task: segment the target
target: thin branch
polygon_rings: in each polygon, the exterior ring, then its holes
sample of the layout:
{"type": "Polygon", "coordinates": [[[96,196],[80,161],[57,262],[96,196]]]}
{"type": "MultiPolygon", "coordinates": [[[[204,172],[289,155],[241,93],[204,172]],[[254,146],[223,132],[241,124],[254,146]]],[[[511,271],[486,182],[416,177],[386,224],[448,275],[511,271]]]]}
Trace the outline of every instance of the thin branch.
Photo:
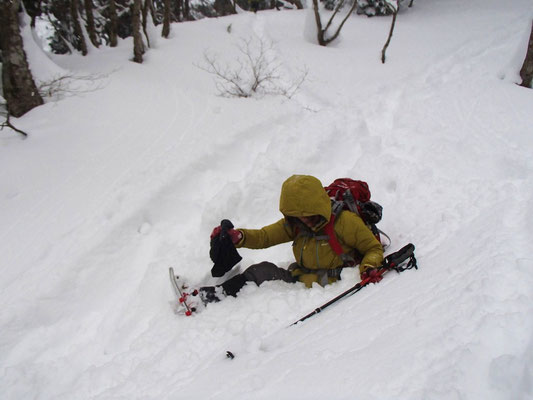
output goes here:
{"type": "Polygon", "coordinates": [[[235,71],[230,71],[229,66],[222,67],[218,64],[215,58],[204,52],[204,59],[207,64],[207,67],[205,67],[198,65],[199,68],[216,76],[217,78],[216,86],[220,93],[238,97],[250,97],[241,86],[240,78],[242,69],[242,65],[235,71]]]}
{"type": "Polygon", "coordinates": [[[281,94],[285,97],[289,99],[291,99],[297,91],[298,91],[305,81],[309,72],[307,66],[302,72],[299,79],[296,81],[292,83],[292,85],[284,89],[282,89],[281,94]]]}
{"type": "Polygon", "coordinates": [[[28,136],[28,134],[12,125],[10,121],[10,115],[8,111],[6,118],[6,122],[5,120],[1,125],[0,123],[0,130],[2,130],[6,127],[11,129],[20,134],[25,138],[29,137],[28,136]]]}
{"type": "Polygon", "coordinates": [[[393,12],[392,22],[391,25],[388,38],[382,50],[382,55],[381,60],[384,65],[386,58],[386,51],[390,43],[392,38],[395,25],[396,19],[398,13],[398,9],[396,8],[393,12]]]}
{"type": "Polygon", "coordinates": [[[38,86],[39,94],[43,97],[60,99],[64,97],[68,97],[70,95],[76,95],[82,93],[86,93],[93,92],[100,89],[104,86],[100,81],[109,75],[105,74],[95,75],[87,75],[83,76],[81,75],[63,74],[46,81],[41,82],[38,86]],[[100,82],[92,87],[83,88],[74,86],[74,84],[79,82],[90,82],[88,83],[100,82]]]}
{"type": "Polygon", "coordinates": [[[334,35],[330,38],[328,39],[324,39],[324,41],[326,45],[336,39],[340,33],[341,30],[343,26],[349,17],[351,16],[357,5],[357,1],[354,1],[354,2],[348,13],[346,15],[339,26],[338,26],[337,30],[334,35]]]}
{"type": "Polygon", "coordinates": [[[243,39],[235,46],[242,57],[234,57],[231,65],[221,65],[216,57],[206,52],[204,54],[204,64],[197,67],[215,76],[215,85],[220,95],[231,97],[250,97],[256,94],[269,94],[282,95],[290,98],[301,85],[307,76],[307,72],[294,83],[284,83],[280,72],[282,65],[275,56],[273,43],[260,38],[243,39]]]}
{"type": "MultiPolygon", "coordinates": [[[[344,0],[341,0],[337,5],[326,26],[324,29],[324,32],[326,32],[332,23],[336,15],[342,7],[344,4],[344,0]]],[[[356,4],[356,1],[355,2],[356,4]]]]}

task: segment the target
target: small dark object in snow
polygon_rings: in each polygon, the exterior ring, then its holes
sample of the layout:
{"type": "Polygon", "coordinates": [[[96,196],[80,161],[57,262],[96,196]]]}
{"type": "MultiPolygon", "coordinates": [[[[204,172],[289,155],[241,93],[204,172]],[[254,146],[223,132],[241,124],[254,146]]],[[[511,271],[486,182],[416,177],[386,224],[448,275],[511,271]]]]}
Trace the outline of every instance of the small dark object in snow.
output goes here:
{"type": "Polygon", "coordinates": [[[234,359],[235,357],[233,353],[229,351],[226,352],[226,357],[230,359],[234,359]]]}

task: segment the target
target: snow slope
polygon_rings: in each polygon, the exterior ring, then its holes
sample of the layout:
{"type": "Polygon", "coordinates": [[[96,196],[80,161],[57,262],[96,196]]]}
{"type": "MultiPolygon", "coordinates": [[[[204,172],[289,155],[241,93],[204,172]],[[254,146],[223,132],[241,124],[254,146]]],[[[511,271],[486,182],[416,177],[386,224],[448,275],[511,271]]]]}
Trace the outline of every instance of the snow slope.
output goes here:
{"type": "MultiPolygon", "coordinates": [[[[0,302],[0,389],[3,399],[181,399],[193,397],[223,399],[533,399],[533,338],[532,207],[533,92],[516,85],[533,12],[530,1],[467,0],[427,0],[400,14],[385,66],[378,60],[391,20],[353,16],[344,28],[340,40],[326,49],[313,44],[309,32],[309,11],[262,12],[172,25],[172,39],[158,39],[141,66],[131,62],[131,41],[123,41],[117,49],[93,49],[89,55],[55,57],[50,65],[36,49],[29,50],[33,70],[42,79],[66,70],[76,76],[94,76],[94,82],[80,81],[79,92],[31,111],[13,123],[31,134],[27,141],[5,130],[0,133],[0,302]],[[248,285],[237,299],[227,299],[190,318],[174,315],[167,269],[172,266],[194,284],[216,283],[209,275],[208,235],[221,219],[229,218],[238,226],[257,228],[281,218],[277,206],[281,182],[294,173],[314,174],[326,184],[337,177],[349,176],[369,181],[374,199],[385,207],[381,228],[393,237],[393,250],[413,241],[421,269],[392,275],[300,325],[285,327],[358,281],[357,271],[345,271],[342,281],[321,289],[270,281],[259,288],[248,285]],[[310,71],[303,86],[291,100],[276,95],[246,100],[217,97],[213,78],[197,66],[209,49],[230,62],[237,57],[236,43],[249,36],[271,40],[285,79],[297,79],[303,67],[310,71]],[[235,352],[235,360],[225,359],[226,349],[235,352]]],[[[290,244],[260,251],[243,250],[241,268],[266,259],[286,267],[292,260],[290,244]]]]}

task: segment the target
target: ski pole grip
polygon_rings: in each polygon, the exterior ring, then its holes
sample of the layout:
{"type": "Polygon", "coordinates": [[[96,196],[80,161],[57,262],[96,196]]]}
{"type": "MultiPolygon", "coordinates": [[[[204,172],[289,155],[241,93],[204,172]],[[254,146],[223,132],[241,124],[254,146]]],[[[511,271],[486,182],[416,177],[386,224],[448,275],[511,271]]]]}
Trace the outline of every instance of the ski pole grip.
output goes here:
{"type": "Polygon", "coordinates": [[[383,264],[386,268],[391,266],[400,264],[409,258],[414,254],[415,247],[411,242],[398,251],[387,256],[384,261],[383,264]]]}
{"type": "Polygon", "coordinates": [[[414,254],[415,246],[411,243],[409,243],[398,251],[398,258],[401,263],[414,254]]]}

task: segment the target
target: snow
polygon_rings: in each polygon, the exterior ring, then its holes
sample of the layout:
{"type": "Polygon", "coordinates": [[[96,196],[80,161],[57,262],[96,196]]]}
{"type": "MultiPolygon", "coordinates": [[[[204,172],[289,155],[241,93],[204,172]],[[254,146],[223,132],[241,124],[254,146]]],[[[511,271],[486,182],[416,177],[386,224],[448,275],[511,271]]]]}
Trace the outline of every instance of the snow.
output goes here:
{"type": "MultiPolygon", "coordinates": [[[[400,13],[384,66],[379,57],[390,27],[390,18],[352,17],[344,27],[340,39],[325,49],[315,44],[306,19],[309,10],[267,11],[172,25],[171,39],[159,38],[141,65],[132,62],[132,41],[126,39],[116,48],[93,48],[88,56],[48,56],[31,44],[25,43],[34,74],[43,81],[63,70],[74,76],[94,76],[94,82],[81,81],[69,96],[50,102],[11,122],[30,134],[28,139],[7,130],[0,131],[0,325],[0,386],[3,399],[183,399],[192,397],[224,399],[533,399],[532,170],[533,92],[516,85],[532,14],[529,0],[506,2],[494,0],[428,0],[400,13]],[[174,314],[168,271],[170,265],[195,286],[219,282],[210,277],[209,233],[225,217],[246,228],[262,227],[279,219],[278,202],[281,183],[295,172],[316,175],[325,184],[344,175],[368,181],[374,199],[384,206],[384,220],[379,226],[393,238],[392,251],[412,241],[421,269],[391,275],[301,324],[286,326],[355,284],[360,278],[355,270],[344,271],[342,281],[323,288],[275,282],[245,287],[238,298],[228,298],[191,317],[174,314]],[[252,34],[272,42],[285,80],[296,79],[304,67],[310,72],[295,97],[270,96],[240,99],[217,96],[213,77],[197,67],[206,51],[215,50],[223,57],[237,57],[235,44],[252,34]],[[224,357],[228,349],[237,356],[233,361],[224,357]]],[[[265,259],[287,267],[293,256],[289,244],[259,251],[242,249],[241,269],[265,259]]]]}

